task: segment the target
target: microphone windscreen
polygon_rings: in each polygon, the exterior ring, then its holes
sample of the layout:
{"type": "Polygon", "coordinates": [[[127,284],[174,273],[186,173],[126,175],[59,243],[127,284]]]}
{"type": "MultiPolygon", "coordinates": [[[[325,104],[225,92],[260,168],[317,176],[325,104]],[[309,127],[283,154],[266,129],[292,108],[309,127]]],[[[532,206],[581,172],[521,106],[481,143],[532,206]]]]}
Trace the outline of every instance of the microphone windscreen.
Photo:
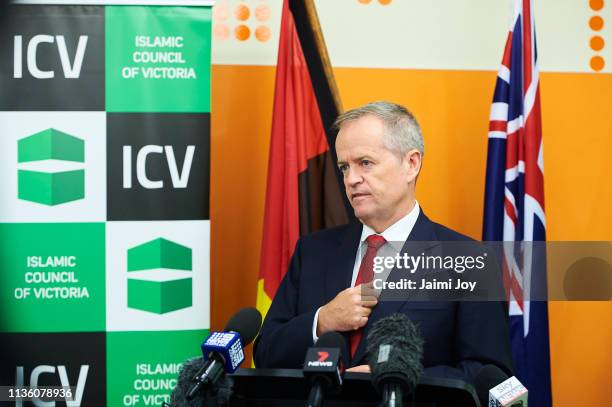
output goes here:
{"type": "Polygon", "coordinates": [[[224,406],[228,404],[233,394],[233,389],[234,383],[233,378],[225,374],[220,380],[216,388],[215,387],[215,392],[211,396],[211,400],[215,403],[209,405],[220,406],[224,406]]]}
{"type": "Polygon", "coordinates": [[[392,382],[402,385],[406,391],[411,392],[415,389],[423,369],[421,361],[423,354],[423,339],[417,328],[408,317],[403,314],[393,314],[376,322],[367,337],[367,346],[366,351],[372,375],[372,383],[378,391],[382,391],[382,384],[392,382]]]}
{"type": "Polygon", "coordinates": [[[227,323],[224,331],[230,331],[237,332],[241,338],[242,346],[245,347],[255,339],[260,329],[262,321],[261,313],[256,309],[252,307],[248,307],[240,310],[233,315],[227,323]]]}
{"type": "Polygon", "coordinates": [[[325,333],[320,336],[315,345],[315,347],[322,348],[340,348],[340,356],[346,368],[350,365],[350,354],[348,349],[348,345],[347,341],[345,337],[339,333],[334,331],[330,331],[325,333]]]}
{"type": "Polygon", "coordinates": [[[193,383],[191,379],[203,366],[205,362],[202,357],[196,357],[185,361],[179,374],[177,385],[171,394],[170,405],[174,407],[182,407],[223,406],[227,404],[233,394],[233,379],[226,375],[222,377],[214,388],[199,392],[192,400],[187,400],[186,396],[193,383]]]}
{"type": "Polygon", "coordinates": [[[487,406],[489,403],[489,390],[508,379],[508,375],[505,373],[498,367],[494,365],[484,365],[478,372],[474,378],[473,383],[478,397],[482,406],[487,406]]]}
{"type": "Polygon", "coordinates": [[[198,407],[202,405],[204,401],[203,395],[197,395],[193,400],[187,400],[186,396],[192,384],[191,378],[201,369],[205,362],[201,356],[196,358],[188,359],[183,364],[179,376],[177,384],[171,395],[171,400],[170,405],[175,406],[198,407]]]}

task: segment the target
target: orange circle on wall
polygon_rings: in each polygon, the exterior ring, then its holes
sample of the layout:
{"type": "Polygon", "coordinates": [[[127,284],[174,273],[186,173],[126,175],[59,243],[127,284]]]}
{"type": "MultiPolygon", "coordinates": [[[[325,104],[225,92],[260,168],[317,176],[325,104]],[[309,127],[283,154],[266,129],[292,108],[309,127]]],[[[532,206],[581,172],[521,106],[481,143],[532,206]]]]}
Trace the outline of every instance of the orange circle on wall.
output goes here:
{"type": "Polygon", "coordinates": [[[600,36],[593,36],[590,41],[590,48],[596,51],[599,51],[603,49],[605,45],[605,43],[604,39],[600,36]]]}
{"type": "Polygon", "coordinates": [[[378,0],[381,5],[387,5],[391,3],[393,1],[391,0],[378,0]]]}
{"type": "Polygon", "coordinates": [[[602,9],[604,5],[604,1],[602,0],[590,0],[589,3],[590,6],[592,10],[597,11],[601,10],[602,9]]]}
{"type": "Polygon", "coordinates": [[[598,16],[594,16],[590,18],[589,23],[590,28],[595,31],[598,31],[602,29],[604,25],[604,21],[602,17],[598,16]]]}
{"type": "Polygon", "coordinates": [[[266,4],[259,4],[255,9],[254,14],[257,20],[261,21],[265,21],[269,19],[271,14],[271,10],[269,6],[266,4]]]}
{"type": "Polygon", "coordinates": [[[229,14],[229,10],[227,4],[223,3],[219,4],[217,4],[213,7],[212,11],[214,20],[225,20],[228,18],[229,14]]]}
{"type": "Polygon", "coordinates": [[[230,31],[229,27],[227,25],[220,23],[218,23],[213,25],[213,35],[216,39],[223,40],[227,39],[229,37],[230,31]]]}
{"type": "Polygon", "coordinates": [[[250,10],[249,7],[244,4],[240,4],[235,7],[234,13],[236,18],[236,19],[241,21],[245,21],[249,18],[250,14],[250,10]]]}
{"type": "Polygon", "coordinates": [[[368,4],[372,1],[370,0],[357,0],[360,2],[358,3],[364,4],[368,4]]]}
{"type": "Polygon", "coordinates": [[[250,36],[250,31],[249,27],[243,24],[238,26],[237,26],[234,31],[235,36],[238,40],[243,41],[247,40],[250,36]]]}
{"type": "Polygon", "coordinates": [[[590,66],[593,70],[597,72],[600,71],[604,68],[605,64],[605,63],[604,59],[600,56],[595,56],[591,58],[590,62],[590,66]]]}
{"type": "Polygon", "coordinates": [[[255,35],[256,39],[262,42],[265,42],[269,40],[271,36],[271,31],[268,26],[263,25],[262,26],[258,26],[255,31],[255,35]]]}

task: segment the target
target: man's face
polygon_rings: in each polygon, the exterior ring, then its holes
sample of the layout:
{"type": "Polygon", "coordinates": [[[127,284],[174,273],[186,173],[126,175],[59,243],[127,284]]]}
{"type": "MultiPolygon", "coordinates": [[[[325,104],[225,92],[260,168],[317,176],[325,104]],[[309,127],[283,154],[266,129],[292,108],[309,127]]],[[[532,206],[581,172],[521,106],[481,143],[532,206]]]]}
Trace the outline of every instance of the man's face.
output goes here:
{"type": "Polygon", "coordinates": [[[385,147],[383,143],[384,124],[378,117],[367,115],[353,121],[345,122],[339,132],[336,141],[336,148],[338,159],[338,165],[343,175],[346,193],[357,217],[365,224],[380,232],[404,216],[410,210],[414,197],[414,181],[420,167],[420,152],[411,149],[402,159],[385,147]]]}

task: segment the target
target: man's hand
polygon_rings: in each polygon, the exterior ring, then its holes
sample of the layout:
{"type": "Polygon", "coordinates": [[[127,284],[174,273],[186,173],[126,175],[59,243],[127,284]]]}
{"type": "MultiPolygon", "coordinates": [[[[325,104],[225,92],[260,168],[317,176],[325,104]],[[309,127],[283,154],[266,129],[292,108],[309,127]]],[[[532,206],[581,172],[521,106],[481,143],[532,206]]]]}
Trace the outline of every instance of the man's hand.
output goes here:
{"type": "Polygon", "coordinates": [[[357,365],[359,366],[355,366],[346,370],[348,372],[365,373],[369,373],[371,372],[370,367],[369,365],[357,365]]]}
{"type": "Polygon", "coordinates": [[[340,332],[356,330],[366,325],[373,308],[378,302],[374,292],[371,290],[370,285],[361,285],[349,288],[342,291],[331,301],[322,307],[318,315],[317,328],[317,337],[328,331],[336,331],[340,332]]]}

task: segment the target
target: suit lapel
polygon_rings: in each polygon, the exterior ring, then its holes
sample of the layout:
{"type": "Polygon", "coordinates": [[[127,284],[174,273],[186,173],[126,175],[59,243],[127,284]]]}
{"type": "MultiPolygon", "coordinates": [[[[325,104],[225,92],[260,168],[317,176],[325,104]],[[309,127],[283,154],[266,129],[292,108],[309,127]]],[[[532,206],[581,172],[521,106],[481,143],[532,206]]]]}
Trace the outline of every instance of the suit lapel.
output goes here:
{"type": "Polygon", "coordinates": [[[347,230],[338,237],[337,244],[334,256],[327,266],[325,272],[325,303],[330,301],[341,291],[349,287],[351,283],[351,279],[362,229],[362,225],[360,224],[351,224],[347,230]]]}
{"type": "MultiPolygon", "coordinates": [[[[410,254],[419,253],[428,249],[432,246],[432,242],[437,240],[433,224],[421,209],[416,222],[408,238],[402,248],[401,253],[408,252],[410,254]]],[[[386,301],[382,299],[373,310],[365,327],[363,337],[357,349],[351,365],[356,365],[361,363],[365,356],[366,341],[365,340],[375,322],[380,319],[396,312],[405,304],[405,301],[395,300],[390,300],[386,301]]],[[[394,269],[391,274],[395,271],[394,269]]]]}

